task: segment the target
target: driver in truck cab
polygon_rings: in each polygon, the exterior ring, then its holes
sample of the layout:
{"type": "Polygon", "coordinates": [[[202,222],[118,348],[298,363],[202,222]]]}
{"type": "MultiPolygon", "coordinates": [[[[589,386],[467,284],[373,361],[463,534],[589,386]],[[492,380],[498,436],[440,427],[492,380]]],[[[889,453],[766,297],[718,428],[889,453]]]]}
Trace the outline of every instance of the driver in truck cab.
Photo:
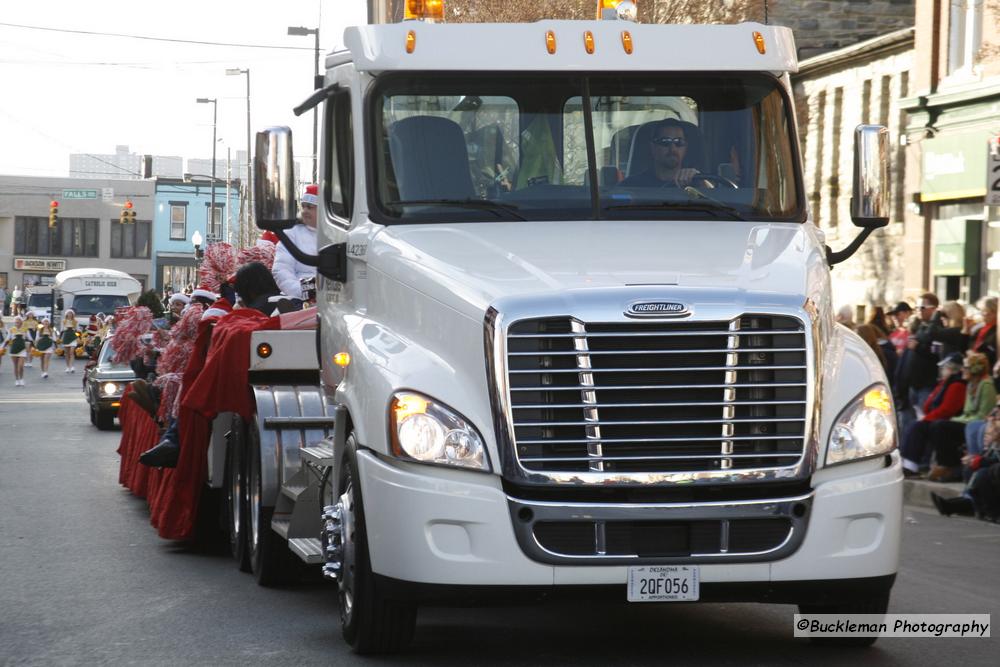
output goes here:
{"type": "MultiPolygon", "coordinates": [[[[316,268],[297,261],[282,243],[277,244],[272,271],[275,280],[282,293],[291,298],[304,299],[301,280],[307,278],[316,278],[316,268]]],[[[316,236],[318,193],[318,185],[312,184],[307,186],[301,200],[302,218],[301,223],[286,231],[287,236],[303,253],[316,254],[316,236]]]]}
{"type": "MultiPolygon", "coordinates": [[[[649,169],[628,177],[620,185],[627,187],[688,187],[700,172],[694,166],[684,166],[689,151],[694,154],[699,143],[698,130],[693,124],[670,118],[660,121],[652,126],[649,141],[649,148],[652,164],[649,169]]],[[[640,145],[634,150],[641,150],[640,145]]],[[[688,159],[690,165],[694,160],[688,159]]]]}

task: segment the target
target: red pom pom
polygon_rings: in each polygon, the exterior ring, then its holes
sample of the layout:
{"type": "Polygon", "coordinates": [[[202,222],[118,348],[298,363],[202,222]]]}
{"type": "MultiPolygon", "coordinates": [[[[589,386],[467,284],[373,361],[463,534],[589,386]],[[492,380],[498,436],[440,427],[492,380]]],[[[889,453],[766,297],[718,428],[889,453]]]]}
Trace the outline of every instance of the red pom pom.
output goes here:
{"type": "Polygon", "coordinates": [[[218,293],[221,284],[227,280],[237,267],[236,250],[229,243],[220,242],[209,245],[205,250],[203,260],[199,270],[200,286],[218,293]]]}

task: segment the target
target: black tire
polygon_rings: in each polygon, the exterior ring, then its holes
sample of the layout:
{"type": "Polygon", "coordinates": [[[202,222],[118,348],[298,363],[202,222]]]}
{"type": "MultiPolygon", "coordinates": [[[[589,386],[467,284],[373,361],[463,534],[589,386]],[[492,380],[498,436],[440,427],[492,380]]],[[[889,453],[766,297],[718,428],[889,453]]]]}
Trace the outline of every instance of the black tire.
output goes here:
{"type": "Polygon", "coordinates": [[[247,479],[245,426],[238,416],[233,419],[229,438],[227,442],[226,465],[224,486],[225,494],[224,504],[225,518],[224,526],[228,534],[229,548],[231,554],[236,561],[240,571],[251,572],[250,555],[248,545],[248,504],[247,479]]]}
{"type": "Polygon", "coordinates": [[[248,491],[248,549],[251,570],[259,585],[267,587],[279,586],[288,583],[296,577],[298,572],[298,560],[289,549],[285,540],[270,528],[274,507],[265,507],[262,493],[261,456],[259,435],[255,416],[247,426],[246,433],[246,453],[249,460],[248,491]]]}
{"type": "Polygon", "coordinates": [[[356,443],[353,434],[348,437],[346,459],[342,471],[339,488],[342,495],[350,500],[350,507],[345,508],[343,546],[345,554],[341,575],[338,580],[338,599],[343,637],[356,654],[394,653],[404,649],[413,639],[418,608],[414,603],[390,599],[377,586],[371,567],[360,484],[357,483],[356,443]],[[349,548],[354,556],[348,557],[349,548]]]}
{"type": "MultiPolygon", "coordinates": [[[[838,604],[826,605],[819,605],[799,604],[799,614],[835,614],[842,615],[865,614],[885,614],[888,609],[890,593],[886,591],[869,597],[858,598],[854,600],[838,604]]],[[[810,637],[810,642],[816,646],[837,647],[870,647],[877,641],[878,635],[870,636],[834,637],[810,637]]]]}
{"type": "Polygon", "coordinates": [[[94,423],[99,430],[109,430],[113,428],[114,424],[115,416],[112,411],[98,409],[95,410],[94,423]]]}

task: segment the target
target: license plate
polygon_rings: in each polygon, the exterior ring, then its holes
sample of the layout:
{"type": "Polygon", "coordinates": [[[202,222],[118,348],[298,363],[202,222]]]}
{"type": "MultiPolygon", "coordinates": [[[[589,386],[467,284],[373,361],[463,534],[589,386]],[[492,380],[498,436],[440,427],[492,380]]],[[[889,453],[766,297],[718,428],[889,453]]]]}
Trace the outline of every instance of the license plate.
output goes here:
{"type": "Polygon", "coordinates": [[[628,568],[628,580],[627,601],[632,602],[656,602],[695,601],[699,599],[699,568],[695,566],[633,566],[628,568]]]}

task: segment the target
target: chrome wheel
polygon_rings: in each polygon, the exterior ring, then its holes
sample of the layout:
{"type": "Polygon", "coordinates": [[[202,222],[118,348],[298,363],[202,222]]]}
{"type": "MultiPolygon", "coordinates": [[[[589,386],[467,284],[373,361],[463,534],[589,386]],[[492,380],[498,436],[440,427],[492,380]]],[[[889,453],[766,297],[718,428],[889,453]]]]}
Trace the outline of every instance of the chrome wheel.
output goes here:
{"type": "Polygon", "coordinates": [[[338,504],[341,511],[341,565],[338,581],[340,596],[342,620],[347,624],[352,621],[356,588],[357,549],[355,527],[355,504],[353,481],[348,477],[346,488],[338,504]]]}

